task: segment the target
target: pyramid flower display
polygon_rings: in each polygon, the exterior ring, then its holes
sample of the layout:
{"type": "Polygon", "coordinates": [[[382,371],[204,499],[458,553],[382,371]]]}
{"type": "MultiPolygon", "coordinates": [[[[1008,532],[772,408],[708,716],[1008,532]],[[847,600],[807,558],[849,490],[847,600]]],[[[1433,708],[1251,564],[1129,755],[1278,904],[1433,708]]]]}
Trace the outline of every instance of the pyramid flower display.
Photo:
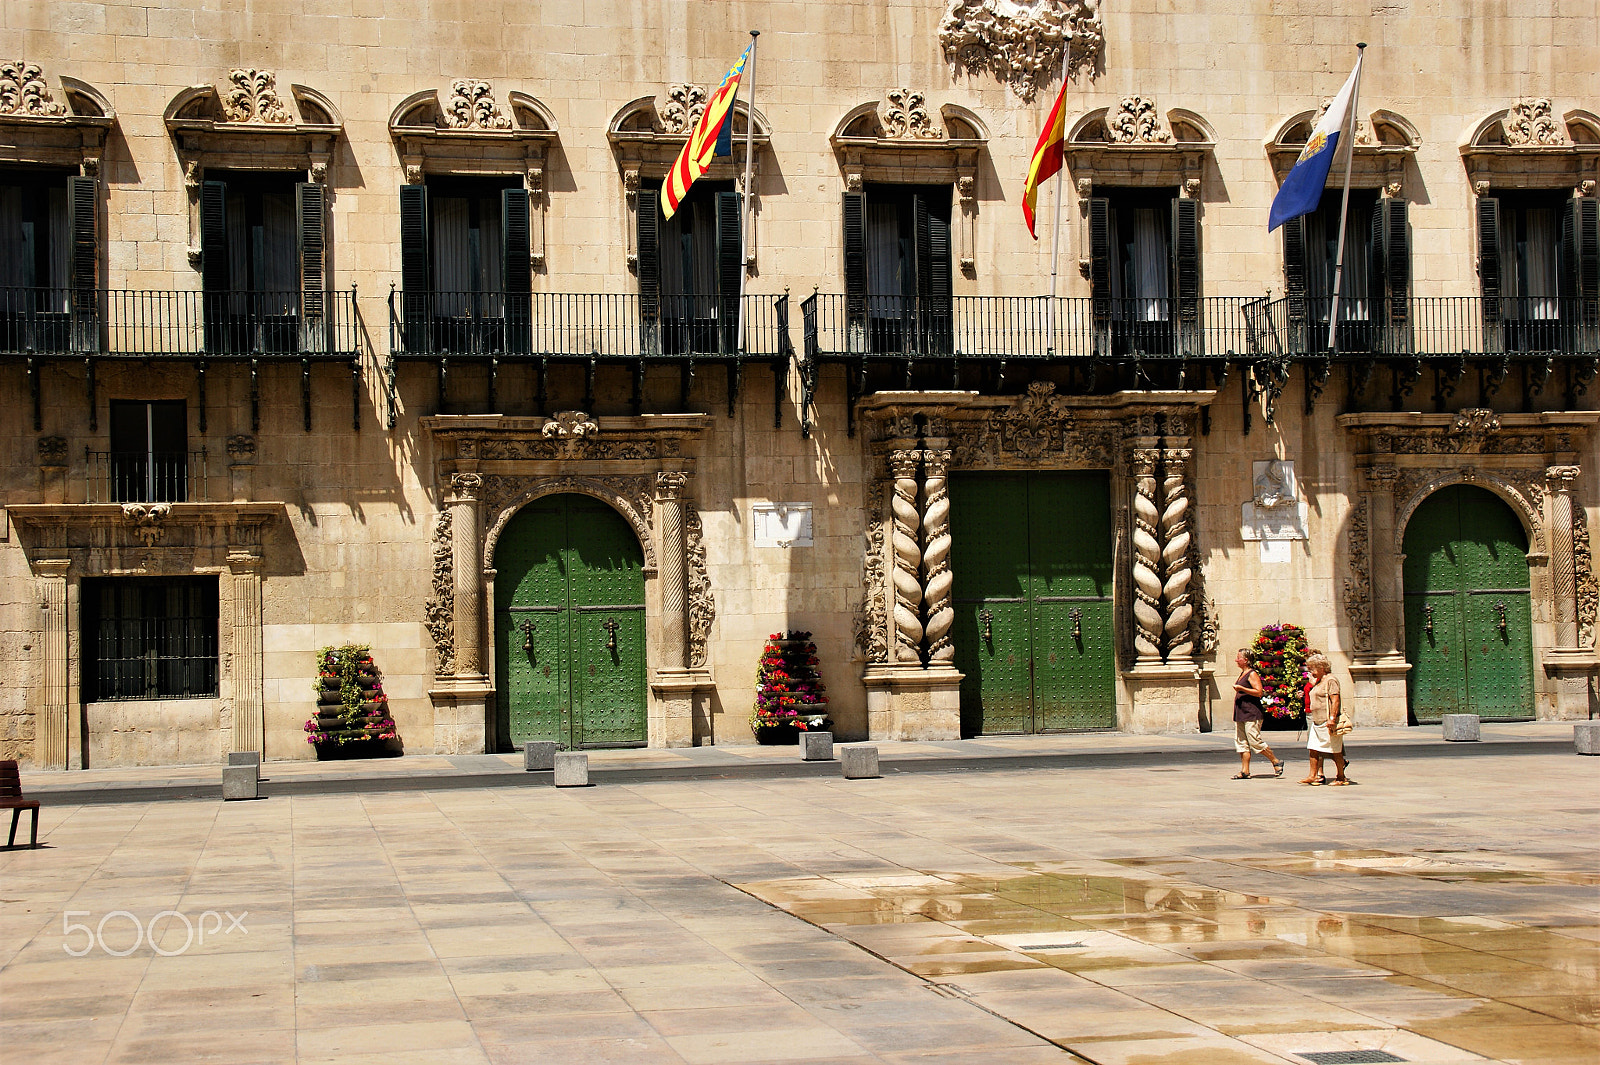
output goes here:
{"type": "Polygon", "coordinates": [[[1302,698],[1307,652],[1307,642],[1304,630],[1299,626],[1291,624],[1272,624],[1261,627],[1250,651],[1251,663],[1260,676],[1265,693],[1261,701],[1265,712],[1275,718],[1289,720],[1299,718],[1303,712],[1302,698]]]}
{"type": "Polygon", "coordinates": [[[319,675],[314,687],[319,703],[317,710],[304,726],[308,743],[330,745],[334,747],[362,742],[398,739],[397,727],[391,716],[380,676],[366,645],[346,645],[339,647],[325,647],[319,650],[319,675]]]}
{"type": "Polygon", "coordinates": [[[789,631],[771,634],[766,642],[758,669],[754,710],[750,722],[753,731],[760,735],[759,729],[790,727],[801,730],[827,727],[825,687],[818,672],[817,649],[808,631],[789,631]]]}

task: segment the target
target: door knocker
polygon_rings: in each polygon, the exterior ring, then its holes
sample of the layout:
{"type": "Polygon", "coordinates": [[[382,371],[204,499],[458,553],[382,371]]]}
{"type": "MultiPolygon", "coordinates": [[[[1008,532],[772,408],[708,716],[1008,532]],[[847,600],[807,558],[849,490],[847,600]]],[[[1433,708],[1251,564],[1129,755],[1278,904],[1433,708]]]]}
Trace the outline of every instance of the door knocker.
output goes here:
{"type": "Polygon", "coordinates": [[[618,623],[613,619],[608,618],[602,623],[602,627],[608,632],[608,639],[606,647],[608,651],[615,652],[617,648],[616,632],[619,627],[618,623]]]}
{"type": "Polygon", "coordinates": [[[1497,615],[1497,623],[1500,635],[1502,640],[1506,640],[1508,636],[1506,608],[1503,602],[1497,602],[1494,608],[1497,615]]]}
{"type": "Polygon", "coordinates": [[[531,653],[533,649],[533,634],[537,628],[536,622],[530,619],[523,621],[519,628],[525,637],[522,647],[525,653],[531,653]]]}
{"type": "Polygon", "coordinates": [[[1433,635],[1434,629],[1433,625],[1434,609],[1431,605],[1426,605],[1422,608],[1425,619],[1425,633],[1431,638],[1433,635]]]}
{"type": "Polygon", "coordinates": [[[985,608],[979,612],[978,617],[984,626],[983,635],[984,641],[992,645],[993,640],[992,633],[992,625],[993,617],[992,612],[985,608]]]}
{"type": "Polygon", "coordinates": [[[1081,609],[1075,608],[1071,610],[1069,615],[1072,621],[1073,626],[1071,635],[1074,640],[1081,644],[1082,640],[1081,625],[1082,612],[1081,609]]]}

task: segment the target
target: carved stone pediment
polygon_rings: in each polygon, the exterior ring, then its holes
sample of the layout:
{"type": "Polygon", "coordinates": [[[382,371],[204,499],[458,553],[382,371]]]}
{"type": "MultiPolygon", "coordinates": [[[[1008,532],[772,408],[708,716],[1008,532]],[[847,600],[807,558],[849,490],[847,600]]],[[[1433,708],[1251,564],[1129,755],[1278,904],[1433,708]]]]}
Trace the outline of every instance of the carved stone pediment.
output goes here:
{"type": "Polygon", "coordinates": [[[535,195],[535,209],[541,209],[548,148],[560,138],[554,114],[542,101],[515,89],[499,97],[491,81],[465,77],[451,80],[445,87],[420,90],[403,99],[390,114],[389,130],[399,152],[407,183],[420,184],[426,174],[523,174],[526,187],[535,195]]]}
{"type": "MultiPolygon", "coordinates": [[[[1355,144],[1350,166],[1352,186],[1365,188],[1382,187],[1395,196],[1403,195],[1407,161],[1415,157],[1422,137],[1413,123],[1396,112],[1379,109],[1357,119],[1355,144]]],[[[1266,142],[1266,150],[1276,178],[1280,183],[1294,165],[1305,146],[1311,132],[1332,100],[1324,100],[1319,109],[1302,111],[1283,119],[1266,142]]],[[[1330,181],[1343,181],[1341,169],[1330,181]]]]}
{"type": "Polygon", "coordinates": [[[1181,185],[1189,196],[1198,198],[1206,157],[1215,151],[1216,136],[1209,123],[1195,112],[1174,108],[1163,113],[1152,98],[1133,94],[1110,106],[1093,109],[1067,124],[1065,163],[1081,197],[1089,196],[1095,183],[1132,186],[1181,185]]]}
{"type": "Polygon", "coordinates": [[[280,502],[230,503],[25,504],[7,508],[19,531],[22,544],[32,562],[57,558],[82,560],[82,572],[92,574],[122,573],[181,574],[227,566],[235,556],[260,557],[264,529],[284,518],[285,505],[280,502]]]}
{"type": "Polygon", "coordinates": [[[1494,186],[1575,187],[1583,194],[1592,194],[1595,180],[1600,179],[1600,115],[1581,108],[1563,110],[1550,98],[1519,98],[1504,110],[1495,111],[1479,120],[1463,141],[1460,149],[1470,181],[1481,195],[1494,186]]]}
{"type": "Polygon", "coordinates": [[[1454,414],[1397,414],[1375,413],[1342,415],[1339,423],[1357,439],[1358,450],[1371,455],[1388,456],[1489,455],[1504,456],[1509,462],[1520,456],[1543,465],[1579,451],[1592,427],[1600,421],[1600,414],[1580,411],[1533,414],[1499,413],[1483,408],[1466,408],[1454,414]]]}
{"type": "Polygon", "coordinates": [[[322,93],[302,85],[290,85],[286,92],[278,85],[275,71],[262,68],[236,68],[218,85],[195,85],[176,94],[165,109],[164,120],[183,164],[191,196],[196,194],[206,168],[308,170],[315,181],[323,181],[335,140],[342,134],[344,121],[336,106],[322,93]]]}
{"type": "Polygon", "coordinates": [[[940,25],[939,41],[953,74],[991,74],[1024,100],[1032,100],[1042,87],[1064,74],[1071,79],[1098,74],[1104,64],[1104,31],[1096,0],[951,0],[940,25]]]}
{"type": "Polygon", "coordinates": [[[0,161],[48,165],[82,166],[86,175],[97,175],[106,136],[117,118],[107,98],[92,86],[73,78],[60,77],[58,87],[53,86],[41,66],[23,59],[0,61],[0,161]]]}

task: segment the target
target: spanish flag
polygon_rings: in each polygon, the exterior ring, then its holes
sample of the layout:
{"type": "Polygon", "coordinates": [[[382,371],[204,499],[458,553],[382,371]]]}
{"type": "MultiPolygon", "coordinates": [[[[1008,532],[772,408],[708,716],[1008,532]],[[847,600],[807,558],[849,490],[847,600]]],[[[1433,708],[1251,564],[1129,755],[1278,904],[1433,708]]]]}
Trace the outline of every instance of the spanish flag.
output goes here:
{"type": "Polygon", "coordinates": [[[731,154],[731,115],[740,81],[750,56],[752,44],[742,55],[707,101],[703,114],[692,130],[688,140],[662,184],[660,200],[663,216],[671,218],[694,182],[707,171],[715,154],[731,154]]]}
{"type": "Polygon", "coordinates": [[[1064,102],[1068,82],[1063,78],[1062,86],[1039,137],[1032,155],[1023,195],[1022,208],[1030,233],[1038,240],[1035,225],[1035,206],[1039,186],[1062,168],[1064,160],[1064,102]]]}

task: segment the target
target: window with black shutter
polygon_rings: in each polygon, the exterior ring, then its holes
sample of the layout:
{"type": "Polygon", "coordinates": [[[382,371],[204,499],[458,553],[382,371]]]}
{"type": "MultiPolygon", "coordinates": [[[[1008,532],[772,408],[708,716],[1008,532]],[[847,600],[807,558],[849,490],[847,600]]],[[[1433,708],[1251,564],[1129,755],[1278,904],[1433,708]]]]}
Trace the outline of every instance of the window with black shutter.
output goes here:
{"type": "Polygon", "coordinates": [[[861,193],[847,193],[844,202],[846,309],[853,350],[881,353],[946,353],[951,350],[952,314],[951,187],[871,184],[861,193]]]}
{"type": "Polygon", "coordinates": [[[0,332],[6,351],[75,351],[70,313],[77,302],[80,284],[86,280],[89,293],[94,289],[94,180],[72,176],[68,171],[40,167],[0,170],[0,332]],[[87,215],[77,199],[84,190],[90,192],[87,215]],[[79,237],[87,237],[89,248],[79,248],[79,237]]]}
{"type": "Polygon", "coordinates": [[[1114,354],[1170,354],[1176,349],[1174,323],[1187,314],[1189,322],[1197,324],[1201,286],[1198,202],[1178,198],[1175,189],[1111,188],[1089,200],[1089,248],[1092,311],[1101,350],[1114,354]]]}
{"type": "Polygon", "coordinates": [[[218,694],[218,582],[216,577],[177,578],[89,578],[82,584],[82,696],[85,702],[115,700],[214,697],[218,694]]]}
{"type": "Polygon", "coordinates": [[[306,182],[296,173],[208,170],[201,192],[202,283],[205,294],[207,351],[221,353],[291,353],[319,348],[302,346],[302,317],[316,320],[304,323],[306,342],[326,345],[322,294],[326,289],[326,246],[325,195],[322,186],[306,182]],[[305,305],[307,291],[316,293],[309,313],[305,305]]]}
{"type": "Polygon", "coordinates": [[[529,198],[519,176],[480,177],[429,177],[425,185],[401,185],[402,297],[406,348],[417,353],[491,354],[528,349],[528,305],[531,282],[529,198]]]}
{"type": "MultiPolygon", "coordinates": [[[[1387,212],[1374,189],[1352,189],[1345,221],[1343,275],[1340,282],[1338,350],[1350,352],[1380,350],[1385,336],[1381,327],[1391,310],[1390,276],[1399,284],[1399,311],[1403,319],[1405,290],[1409,272],[1409,252],[1405,237],[1405,201],[1396,213],[1387,212]],[[1396,219],[1402,231],[1398,241],[1390,242],[1389,220],[1396,219]]],[[[1337,268],[1342,189],[1326,190],[1317,209],[1282,226],[1285,284],[1295,350],[1325,350],[1337,268]]]]}
{"type": "Polygon", "coordinates": [[[647,350],[664,354],[713,354],[737,351],[738,297],[742,260],[740,199],[732,183],[702,180],[693,185],[670,219],[661,215],[659,182],[641,182],[637,220],[638,275],[642,322],[647,350]]]}
{"type": "Polygon", "coordinates": [[[1478,199],[1479,272],[1487,331],[1486,346],[1493,349],[1496,338],[1504,351],[1542,351],[1559,349],[1566,338],[1565,312],[1577,313],[1577,304],[1569,302],[1576,278],[1576,260],[1564,247],[1564,230],[1576,237],[1576,230],[1567,222],[1570,195],[1550,190],[1494,190],[1478,199]]]}

